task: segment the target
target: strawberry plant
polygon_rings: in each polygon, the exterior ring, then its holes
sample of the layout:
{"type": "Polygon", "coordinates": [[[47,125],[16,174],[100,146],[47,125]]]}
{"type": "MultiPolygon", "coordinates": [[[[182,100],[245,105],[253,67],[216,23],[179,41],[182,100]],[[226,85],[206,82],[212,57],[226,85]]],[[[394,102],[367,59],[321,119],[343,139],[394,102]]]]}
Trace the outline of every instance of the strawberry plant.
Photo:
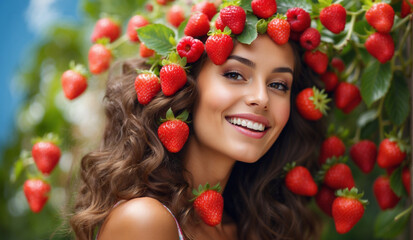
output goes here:
{"type": "MultiPolygon", "coordinates": [[[[29,229],[40,226],[37,220],[15,207],[19,195],[28,196],[26,208],[41,212],[35,217],[52,215],[49,210],[57,206],[48,203],[46,191],[52,196],[55,191],[42,182],[37,189],[24,187],[25,180],[47,178],[49,186],[64,186],[62,179],[70,178],[74,173],[56,170],[56,163],[73,156],[70,162],[75,170],[83,153],[97,146],[103,123],[103,114],[99,106],[108,71],[116,59],[142,56],[152,64],[152,72],[158,79],[147,73],[136,78],[135,87],[138,102],[143,105],[149,104],[156,95],[172,96],[186,85],[186,63],[193,63],[203,54],[204,46],[209,58],[217,65],[224,63],[234,47],[233,40],[249,45],[260,34],[268,33],[279,45],[293,40],[302,46],[301,57],[318,79],[317,88],[327,92],[329,101],[322,100],[329,110],[323,118],[328,125],[347,130],[346,137],[330,130],[318,154],[320,166],[333,157],[350,157],[352,161],[345,163],[336,163],[325,169],[324,182],[317,182],[305,194],[291,187],[291,192],[314,197],[315,207],[333,218],[322,219],[327,224],[322,239],[390,239],[407,237],[412,210],[410,137],[412,117],[411,113],[412,45],[412,0],[381,1],[285,0],[269,1],[265,0],[241,1],[219,7],[209,2],[199,1],[192,9],[179,1],[125,1],[121,4],[108,0],[84,0],[83,7],[88,18],[74,28],[56,26],[54,34],[39,47],[35,55],[37,62],[21,74],[22,84],[27,90],[27,97],[19,114],[16,139],[4,153],[3,177],[11,175],[12,185],[0,187],[5,196],[3,204],[9,208],[4,219],[22,215],[30,219],[20,228],[29,229]],[[39,159],[35,149],[33,156],[28,151],[32,146],[27,139],[51,131],[63,136],[64,148],[59,161],[55,150],[54,160],[39,159]],[[87,65],[89,73],[66,69],[71,60],[87,65]],[[370,203],[366,208],[352,186],[358,186],[370,203]],[[114,21],[100,13],[111,13],[119,21],[114,21]],[[22,172],[29,172],[33,175],[23,180],[22,172]],[[352,217],[350,222],[342,222],[349,213],[352,217]],[[353,205],[352,209],[344,209],[344,203],[353,205]],[[85,32],[83,25],[95,26],[85,32]],[[350,182],[342,184],[343,177],[350,182]],[[392,201],[383,198],[392,195],[392,201]],[[170,55],[171,50],[175,51],[175,56],[170,55]],[[182,9],[173,6],[179,3],[182,9]],[[125,32],[118,26],[125,26],[125,32]],[[183,20],[182,15],[190,18],[183,20]]],[[[177,136],[178,140],[164,140],[175,137],[173,131],[160,130],[160,139],[168,151],[178,152],[185,143],[187,136],[177,136]]],[[[168,112],[163,128],[187,128],[184,116],[174,118],[168,112]]],[[[16,229],[14,234],[6,234],[5,238],[25,239],[34,237],[16,229]]],[[[56,216],[42,219],[46,226],[56,216]]],[[[13,224],[3,220],[2,224],[13,230],[13,224]]],[[[47,238],[48,228],[43,235],[35,238],[47,238]]]]}

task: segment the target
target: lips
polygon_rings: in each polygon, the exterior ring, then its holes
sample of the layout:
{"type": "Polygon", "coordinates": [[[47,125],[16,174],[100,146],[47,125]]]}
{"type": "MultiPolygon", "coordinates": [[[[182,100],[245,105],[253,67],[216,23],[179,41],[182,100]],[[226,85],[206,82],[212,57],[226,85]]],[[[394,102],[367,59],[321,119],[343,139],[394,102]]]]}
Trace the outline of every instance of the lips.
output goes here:
{"type": "Polygon", "coordinates": [[[269,122],[265,117],[257,115],[249,114],[237,114],[235,115],[227,116],[226,119],[233,127],[241,133],[250,137],[258,139],[263,137],[267,131],[270,126],[269,127],[269,122]]]}
{"type": "Polygon", "coordinates": [[[263,131],[265,130],[265,126],[261,123],[256,122],[241,118],[231,117],[233,118],[228,118],[227,120],[232,124],[248,128],[249,129],[262,132],[263,131]]]}

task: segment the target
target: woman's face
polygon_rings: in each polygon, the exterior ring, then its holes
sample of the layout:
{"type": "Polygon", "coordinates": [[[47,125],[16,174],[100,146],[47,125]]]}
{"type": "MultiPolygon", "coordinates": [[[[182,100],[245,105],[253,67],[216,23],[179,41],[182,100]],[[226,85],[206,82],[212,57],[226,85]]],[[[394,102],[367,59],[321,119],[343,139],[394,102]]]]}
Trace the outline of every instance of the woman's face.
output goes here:
{"type": "Polygon", "coordinates": [[[193,117],[194,134],[190,140],[190,144],[196,144],[198,149],[215,154],[220,154],[235,160],[246,162],[255,162],[266,153],[276,140],[289,119],[290,109],[290,97],[293,78],[294,64],[293,50],[289,44],[277,45],[266,35],[261,35],[250,45],[236,44],[233,51],[226,62],[222,65],[215,65],[208,59],[201,70],[197,80],[197,84],[199,96],[194,108],[193,117]]]}

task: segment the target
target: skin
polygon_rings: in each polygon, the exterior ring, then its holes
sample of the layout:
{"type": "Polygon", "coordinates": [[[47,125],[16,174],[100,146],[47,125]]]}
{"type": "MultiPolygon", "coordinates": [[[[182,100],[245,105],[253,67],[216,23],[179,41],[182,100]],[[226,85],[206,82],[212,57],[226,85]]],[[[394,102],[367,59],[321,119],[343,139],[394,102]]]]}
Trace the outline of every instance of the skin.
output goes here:
{"type": "MultiPolygon", "coordinates": [[[[289,44],[277,45],[266,35],[261,35],[250,45],[236,44],[231,55],[223,65],[215,65],[208,59],[197,78],[199,97],[194,107],[193,120],[194,134],[190,136],[183,157],[184,164],[189,173],[188,180],[192,186],[203,185],[207,182],[213,185],[219,182],[223,190],[230,175],[232,168],[236,161],[251,163],[255,162],[266,153],[275,142],[288,120],[290,112],[290,95],[293,78],[294,64],[293,50],[289,44]],[[260,122],[266,122],[265,134],[257,134],[243,128],[234,126],[227,119],[238,114],[250,114],[248,118],[261,117],[260,122]]],[[[150,198],[138,198],[124,202],[112,210],[101,229],[98,239],[150,239],[175,240],[179,239],[176,225],[172,216],[157,200],[150,198]]],[[[202,222],[196,225],[183,227],[198,240],[211,239],[237,239],[235,222],[224,213],[222,223],[214,227],[210,227],[202,222]]]]}

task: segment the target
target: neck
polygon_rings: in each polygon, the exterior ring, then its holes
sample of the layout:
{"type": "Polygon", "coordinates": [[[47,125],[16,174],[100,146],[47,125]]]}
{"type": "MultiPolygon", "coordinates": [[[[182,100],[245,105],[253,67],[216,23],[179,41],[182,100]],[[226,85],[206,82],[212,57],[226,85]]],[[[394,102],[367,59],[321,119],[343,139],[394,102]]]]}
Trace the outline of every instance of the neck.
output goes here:
{"type": "Polygon", "coordinates": [[[219,182],[223,192],[226,185],[232,170],[235,160],[211,150],[212,149],[200,145],[195,137],[191,136],[189,140],[188,145],[185,151],[184,158],[184,164],[186,169],[192,176],[188,180],[193,188],[197,188],[200,184],[204,185],[208,182],[212,187],[219,182]]]}

